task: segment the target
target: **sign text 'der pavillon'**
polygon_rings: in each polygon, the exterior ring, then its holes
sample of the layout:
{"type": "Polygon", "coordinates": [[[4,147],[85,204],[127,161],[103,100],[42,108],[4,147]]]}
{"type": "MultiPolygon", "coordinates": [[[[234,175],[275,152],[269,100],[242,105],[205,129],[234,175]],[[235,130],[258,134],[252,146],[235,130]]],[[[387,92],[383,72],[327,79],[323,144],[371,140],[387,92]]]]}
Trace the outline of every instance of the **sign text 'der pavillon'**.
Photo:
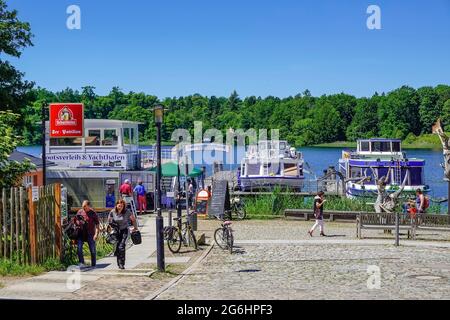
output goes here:
{"type": "Polygon", "coordinates": [[[51,103],[50,106],[50,137],[56,138],[60,137],[83,137],[84,108],[82,103],[51,103]]]}

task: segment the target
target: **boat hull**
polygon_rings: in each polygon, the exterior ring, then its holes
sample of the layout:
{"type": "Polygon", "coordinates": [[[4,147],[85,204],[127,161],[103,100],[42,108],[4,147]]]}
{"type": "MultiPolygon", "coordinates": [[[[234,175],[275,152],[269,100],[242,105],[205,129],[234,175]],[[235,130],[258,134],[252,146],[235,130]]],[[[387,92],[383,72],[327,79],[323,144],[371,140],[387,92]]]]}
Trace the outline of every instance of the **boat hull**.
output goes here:
{"type": "Polygon", "coordinates": [[[256,177],[240,177],[240,187],[242,191],[249,191],[257,189],[272,189],[277,186],[282,187],[286,187],[295,190],[302,190],[304,183],[304,177],[285,177],[263,176],[256,177]]]}

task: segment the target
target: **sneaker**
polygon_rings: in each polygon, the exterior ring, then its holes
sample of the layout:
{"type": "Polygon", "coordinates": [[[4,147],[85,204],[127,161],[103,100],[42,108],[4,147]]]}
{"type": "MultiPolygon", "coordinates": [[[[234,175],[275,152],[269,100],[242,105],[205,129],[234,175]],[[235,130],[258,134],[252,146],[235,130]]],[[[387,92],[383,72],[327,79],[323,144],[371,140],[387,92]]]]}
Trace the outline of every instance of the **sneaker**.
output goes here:
{"type": "Polygon", "coordinates": [[[124,270],[125,269],[124,265],[119,265],[119,269],[124,270]]]}
{"type": "Polygon", "coordinates": [[[322,232],[321,231],[320,236],[325,236],[326,238],[326,235],[322,232]]]}
{"type": "Polygon", "coordinates": [[[308,231],[308,234],[311,236],[309,237],[313,237],[312,232],[313,231],[308,231]]]}

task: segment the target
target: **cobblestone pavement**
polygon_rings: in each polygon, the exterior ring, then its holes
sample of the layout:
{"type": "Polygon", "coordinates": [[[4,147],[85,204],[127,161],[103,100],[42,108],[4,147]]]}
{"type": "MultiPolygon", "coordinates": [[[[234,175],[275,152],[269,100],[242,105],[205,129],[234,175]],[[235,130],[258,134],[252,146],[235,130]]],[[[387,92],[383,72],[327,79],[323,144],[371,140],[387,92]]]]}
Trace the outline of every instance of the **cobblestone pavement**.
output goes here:
{"type": "MultiPolygon", "coordinates": [[[[389,243],[393,236],[385,234],[381,231],[366,231],[367,237],[384,239],[374,244],[372,240],[355,240],[355,225],[351,223],[330,223],[326,225],[326,233],[334,237],[314,237],[312,240],[306,232],[313,222],[289,221],[240,221],[233,223],[237,247],[232,255],[215,247],[203,261],[173,286],[159,295],[157,299],[185,299],[185,295],[188,291],[191,299],[388,299],[450,299],[450,243],[441,241],[432,242],[408,241],[409,246],[396,247],[389,243]],[[368,266],[376,266],[380,272],[380,288],[376,290],[376,282],[370,282],[372,289],[368,288],[368,266]],[[279,243],[279,239],[287,240],[279,243]]],[[[441,240],[448,239],[448,235],[427,232],[423,238],[432,237],[441,240]]],[[[213,221],[202,221],[201,228],[212,229],[219,224],[213,221]]]]}

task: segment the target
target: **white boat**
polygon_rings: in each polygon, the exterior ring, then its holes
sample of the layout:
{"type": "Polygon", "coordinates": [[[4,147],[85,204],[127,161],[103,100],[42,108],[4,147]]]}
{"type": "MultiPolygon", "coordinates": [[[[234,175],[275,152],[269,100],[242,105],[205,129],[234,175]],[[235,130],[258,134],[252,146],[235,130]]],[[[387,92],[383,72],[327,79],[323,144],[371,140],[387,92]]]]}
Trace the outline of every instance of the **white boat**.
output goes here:
{"type": "Polygon", "coordinates": [[[302,190],[304,179],[303,161],[302,153],[298,152],[285,141],[266,140],[259,141],[258,145],[249,145],[245,158],[241,162],[237,175],[238,185],[242,191],[246,191],[264,189],[271,189],[277,186],[298,191],[302,190]]]}
{"type": "Polygon", "coordinates": [[[388,174],[386,192],[394,192],[405,182],[403,192],[407,194],[415,193],[416,189],[421,189],[425,193],[430,191],[429,186],[424,183],[425,179],[424,174],[425,160],[414,158],[408,158],[402,150],[401,140],[397,139],[374,138],[372,139],[362,139],[357,141],[357,151],[343,151],[341,159],[339,161],[339,170],[345,180],[346,194],[348,198],[362,197],[372,197],[377,195],[376,177],[380,178],[388,174]]]}
{"type": "Polygon", "coordinates": [[[139,123],[130,121],[98,119],[84,119],[84,137],[72,138],[49,138],[48,121],[46,125],[46,159],[56,165],[47,168],[47,183],[62,183],[67,189],[69,195],[73,198],[73,207],[80,207],[83,200],[90,200],[94,208],[109,208],[114,206],[115,201],[119,198],[118,191],[119,186],[125,179],[129,179],[134,187],[141,179],[148,193],[154,192],[154,173],[143,169],[142,163],[145,162],[139,149],[138,128],[139,123]]]}

